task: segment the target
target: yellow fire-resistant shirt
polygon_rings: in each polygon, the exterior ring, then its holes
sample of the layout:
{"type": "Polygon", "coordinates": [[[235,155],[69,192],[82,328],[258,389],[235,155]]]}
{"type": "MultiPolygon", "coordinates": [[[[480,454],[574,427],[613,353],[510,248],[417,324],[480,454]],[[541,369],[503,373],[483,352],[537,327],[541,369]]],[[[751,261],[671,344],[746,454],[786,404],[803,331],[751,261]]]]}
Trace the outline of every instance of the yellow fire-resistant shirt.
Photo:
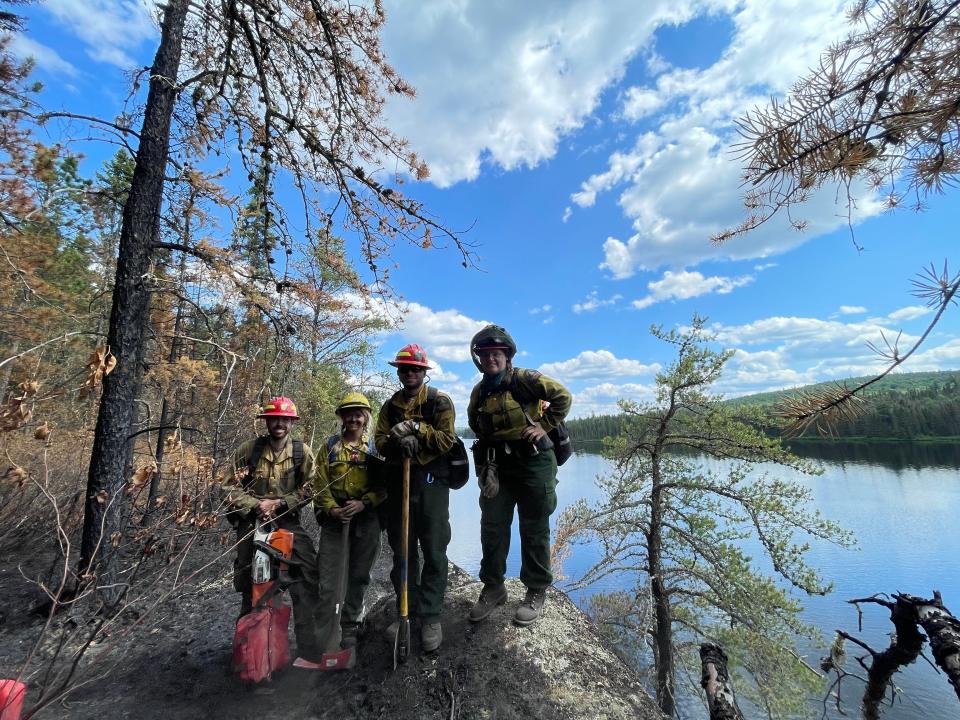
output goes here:
{"type": "Polygon", "coordinates": [[[344,443],[340,437],[332,449],[333,459],[327,451],[317,462],[314,502],[317,512],[327,513],[349,500],[360,500],[370,507],[378,505],[386,498],[386,490],[382,481],[382,475],[374,465],[382,460],[368,457],[368,436],[364,435],[361,440],[354,443],[344,443]]]}
{"type": "Polygon", "coordinates": [[[572,395],[562,384],[536,371],[516,368],[506,373],[500,384],[493,388],[485,389],[482,382],[473,387],[468,408],[468,422],[471,429],[483,440],[515,441],[519,439],[521,431],[528,425],[527,417],[548,432],[558,426],[570,410],[572,403],[572,395]],[[519,396],[532,398],[523,405],[517,402],[510,390],[513,374],[516,374],[516,383],[519,396]]]}
{"type": "Polygon", "coordinates": [[[433,408],[433,417],[427,420],[423,413],[428,397],[428,387],[425,383],[413,398],[408,400],[401,391],[396,392],[389,401],[382,406],[377,419],[375,441],[378,452],[392,463],[400,462],[401,458],[398,444],[391,439],[390,432],[392,425],[390,408],[394,407],[394,415],[405,420],[413,420],[421,423],[416,435],[420,443],[420,449],[413,461],[417,465],[425,466],[451,449],[456,439],[455,420],[455,408],[449,396],[442,392],[437,392],[433,408]]]}
{"type": "Polygon", "coordinates": [[[224,484],[230,509],[242,516],[248,515],[262,499],[282,498],[290,509],[294,508],[302,501],[312,498],[316,463],[310,445],[303,444],[302,484],[297,485],[293,459],[293,441],[289,437],[283,448],[275,452],[268,440],[252,474],[248,474],[248,463],[256,441],[252,440],[244,443],[235,452],[233,460],[233,474],[224,484]]]}

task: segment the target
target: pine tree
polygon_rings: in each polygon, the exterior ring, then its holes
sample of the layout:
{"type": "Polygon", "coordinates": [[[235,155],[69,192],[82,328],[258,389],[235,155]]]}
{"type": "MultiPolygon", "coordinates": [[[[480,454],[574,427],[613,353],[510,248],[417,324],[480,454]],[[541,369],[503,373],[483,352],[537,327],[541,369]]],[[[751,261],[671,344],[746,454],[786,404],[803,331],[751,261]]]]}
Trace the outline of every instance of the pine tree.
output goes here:
{"type": "Polygon", "coordinates": [[[722,645],[740,671],[752,675],[757,685],[756,697],[772,715],[784,716],[802,700],[812,678],[793,649],[794,635],[814,632],[799,621],[800,606],[784,585],[805,594],[823,594],[831,589],[803,559],[808,546],[793,539],[797,533],[844,545],[852,538],[810,507],[810,491],[798,482],[776,476],[778,468],[814,474],[815,469],[758,430],[760,414],[735,414],[709,392],[733,353],[711,350],[704,319],[695,316],[690,328],[681,332],[653,328],[653,336],[676,347],[676,360],[656,378],[656,401],[649,405],[622,402],[627,425],[611,447],[617,473],[601,482],[604,499],[593,506],[581,501],[565,512],[558,537],[568,533],[596,538],[602,548],[602,558],[578,581],[582,587],[612,575],[634,578],[631,592],[599,595],[594,606],[628,643],[650,641],[656,677],[655,692],[661,709],[671,717],[676,711],[677,652],[689,652],[700,638],[722,645]],[[758,541],[774,571],[773,577],[759,571],[742,546],[748,538],[758,541]],[[756,466],[774,466],[770,474],[757,472],[756,466]]]}

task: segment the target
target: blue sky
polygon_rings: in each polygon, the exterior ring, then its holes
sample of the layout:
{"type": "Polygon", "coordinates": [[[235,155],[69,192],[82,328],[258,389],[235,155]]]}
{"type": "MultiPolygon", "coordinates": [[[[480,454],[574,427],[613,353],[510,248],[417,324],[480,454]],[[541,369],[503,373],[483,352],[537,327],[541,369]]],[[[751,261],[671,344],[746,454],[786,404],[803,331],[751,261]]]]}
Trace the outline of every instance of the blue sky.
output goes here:
{"type": "MultiPolygon", "coordinates": [[[[708,316],[723,346],[738,349],[719,388],[730,396],[873,372],[881,366],[866,344],[903,331],[902,346],[921,334],[932,315],[910,292],[910,279],[925,266],[951,259],[947,239],[957,225],[956,192],[932,199],[926,212],[881,213],[878,200],[860,189],[855,219],[856,249],[834,187],[823,190],[800,212],[810,226],[802,235],[777,220],[720,248],[710,245],[709,235],[742,219],[738,164],[730,152],[736,118],[771,96],[782,95],[845,30],[844,3],[816,0],[692,1],[574,0],[513,3],[472,0],[385,1],[389,19],[382,41],[391,64],[418,90],[416,100],[390,100],[385,119],[431,166],[431,179],[407,188],[452,229],[470,228],[463,239],[476,245],[479,269],[463,269],[455,252],[397,247],[392,279],[405,312],[402,329],[380,338],[383,362],[408,340],[422,343],[437,366],[431,380],[454,397],[462,419],[476,372],[466,353],[470,336],[489,321],[508,327],[522,350],[515,364],[539,369],[567,384],[575,394],[574,415],[614,411],[617,398],[649,399],[655,372],[670,359],[669,349],[650,338],[649,325],[683,326],[695,312],[708,316]]],[[[45,106],[110,117],[124,110],[129,69],[150,64],[158,36],[150,3],[137,0],[51,0],[29,9],[29,32],[15,41],[18,53],[36,57],[45,106]]],[[[905,369],[931,370],[960,368],[957,313],[952,311],[905,369]]],[[[91,164],[114,148],[86,148],[91,164]]]]}

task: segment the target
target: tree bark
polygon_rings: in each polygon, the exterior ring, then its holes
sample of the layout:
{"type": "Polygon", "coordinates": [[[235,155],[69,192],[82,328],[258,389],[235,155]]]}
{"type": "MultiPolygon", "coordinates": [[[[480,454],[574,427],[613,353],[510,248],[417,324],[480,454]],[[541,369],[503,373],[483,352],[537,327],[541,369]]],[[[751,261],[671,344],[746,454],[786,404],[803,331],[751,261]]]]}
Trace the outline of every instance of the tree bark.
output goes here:
{"type": "Polygon", "coordinates": [[[656,693],[658,703],[662,711],[669,717],[673,717],[676,709],[673,684],[674,678],[674,652],[672,640],[672,615],[670,601],[662,575],[662,505],[664,501],[660,485],[659,466],[659,458],[653,458],[652,475],[650,530],[648,538],[648,570],[650,578],[655,621],[656,693]]]}
{"type": "Polygon", "coordinates": [[[940,592],[934,590],[934,598],[930,600],[908,595],[897,594],[897,602],[906,602],[912,605],[919,623],[923,628],[929,640],[936,663],[945,673],[960,700],[960,623],[943,604],[940,592]]]}
{"type": "Polygon", "coordinates": [[[702,669],[701,684],[706,693],[710,715],[710,720],[744,720],[742,713],[736,703],[732,687],[729,682],[728,665],[728,658],[720,646],[704,642],[700,647],[700,653],[702,669]]]}
{"type": "Polygon", "coordinates": [[[149,279],[155,243],[159,241],[164,179],[168,156],[172,115],[177,95],[176,81],[181,55],[183,33],[188,6],[187,0],[169,0],[164,13],[160,43],[154,61],[133,176],[127,201],[124,206],[116,273],[107,342],[117,361],[116,369],[105,378],[94,438],[88,477],[79,569],[82,576],[95,576],[101,598],[109,607],[122,597],[117,554],[110,541],[113,534],[121,531],[124,504],[123,489],[129,475],[133,449],[129,438],[135,417],[134,403],[141,384],[145,331],[148,322],[151,291],[149,279]]]}
{"type": "Polygon", "coordinates": [[[898,598],[895,603],[881,602],[891,611],[891,619],[895,627],[896,632],[889,648],[882,652],[874,654],[868,674],[868,680],[863,697],[863,720],[878,720],[881,713],[880,708],[893,675],[902,667],[914,662],[921,652],[923,639],[916,626],[916,612],[912,606],[898,598]]]}

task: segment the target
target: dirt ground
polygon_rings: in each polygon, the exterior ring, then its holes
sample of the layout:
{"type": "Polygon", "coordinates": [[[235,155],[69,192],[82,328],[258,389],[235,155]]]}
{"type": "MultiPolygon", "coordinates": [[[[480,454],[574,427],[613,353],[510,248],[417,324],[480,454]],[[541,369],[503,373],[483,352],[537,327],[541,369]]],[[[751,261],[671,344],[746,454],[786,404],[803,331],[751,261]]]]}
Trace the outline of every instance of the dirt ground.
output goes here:
{"type": "MultiPolygon", "coordinates": [[[[273,681],[256,688],[243,687],[230,672],[231,645],[238,601],[231,585],[228,559],[209,571],[209,577],[135,627],[120,657],[115,642],[89,648],[90,660],[116,666],[106,678],[97,679],[36,715],[41,718],[171,720],[224,716],[239,720],[281,717],[290,720],[314,718],[480,719],[662,718],[635,675],[601,642],[587,618],[561,593],[550,589],[543,619],[527,629],[514,626],[510,620],[525,588],[516,580],[509,582],[510,601],[481,623],[471,625],[465,616],[482,586],[452,566],[443,619],[444,643],[437,653],[421,654],[418,624],[413,623],[413,647],[409,660],[394,671],[392,642],[385,637],[385,629],[393,617],[394,600],[387,576],[391,556],[385,546],[368,597],[369,612],[360,641],[355,670],[325,673],[289,669],[275,674],[273,681]]],[[[5,599],[0,623],[0,677],[15,676],[45,620],[29,611],[38,596],[10,560],[0,561],[0,592],[5,599]]]]}

